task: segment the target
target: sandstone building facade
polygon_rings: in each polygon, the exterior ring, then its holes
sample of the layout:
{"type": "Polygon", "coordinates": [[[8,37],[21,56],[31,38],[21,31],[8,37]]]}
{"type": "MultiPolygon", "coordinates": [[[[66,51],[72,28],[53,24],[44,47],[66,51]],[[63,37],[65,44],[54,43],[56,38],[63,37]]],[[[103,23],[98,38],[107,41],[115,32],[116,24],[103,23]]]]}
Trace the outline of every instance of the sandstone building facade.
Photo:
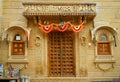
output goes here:
{"type": "Polygon", "coordinates": [[[83,0],[85,1],[79,0],[66,0],[68,1],[60,0],[62,1],[56,0],[16,0],[0,0],[0,64],[3,64],[4,69],[15,68],[20,68],[20,76],[26,76],[30,78],[30,82],[81,82],[104,81],[115,81],[120,79],[120,51],[119,53],[120,45],[120,0],[83,0]]]}

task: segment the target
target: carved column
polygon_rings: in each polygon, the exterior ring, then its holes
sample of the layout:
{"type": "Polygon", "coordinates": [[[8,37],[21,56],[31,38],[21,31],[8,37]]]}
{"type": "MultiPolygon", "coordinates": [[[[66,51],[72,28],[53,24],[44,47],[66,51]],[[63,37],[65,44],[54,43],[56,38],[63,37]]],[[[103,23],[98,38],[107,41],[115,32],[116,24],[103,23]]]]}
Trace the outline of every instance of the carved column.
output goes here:
{"type": "MultiPolygon", "coordinates": [[[[88,32],[89,29],[88,28],[84,28],[79,34],[79,49],[80,55],[79,53],[80,57],[80,63],[79,72],[80,76],[84,76],[83,77],[87,76],[87,56],[88,54],[86,48],[87,50],[87,46],[88,34],[89,30],[88,32]]],[[[86,26],[85,25],[85,27],[86,27],[86,26]]]]}

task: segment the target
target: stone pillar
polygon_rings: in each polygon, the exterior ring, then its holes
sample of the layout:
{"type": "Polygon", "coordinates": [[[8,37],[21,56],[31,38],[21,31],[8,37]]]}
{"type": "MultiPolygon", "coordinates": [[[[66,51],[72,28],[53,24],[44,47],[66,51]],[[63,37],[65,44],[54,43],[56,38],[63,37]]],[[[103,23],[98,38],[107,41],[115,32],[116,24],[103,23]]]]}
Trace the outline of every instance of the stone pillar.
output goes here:
{"type": "Polygon", "coordinates": [[[79,73],[81,77],[86,77],[88,75],[87,72],[87,58],[86,60],[87,56],[87,53],[88,55],[86,48],[87,50],[87,41],[88,37],[87,34],[88,36],[87,32],[88,34],[88,29],[86,28],[82,30],[79,35],[79,46],[80,44],[79,48],[80,58],[80,62],[79,73]]]}
{"type": "MultiPolygon", "coordinates": [[[[43,33],[39,30],[37,30],[35,39],[36,53],[36,76],[41,77],[49,75],[47,73],[47,46],[46,48],[47,44],[46,45],[47,41],[47,37],[45,33],[43,33]]],[[[40,16],[38,19],[38,23],[42,23],[40,16]]]]}
{"type": "Polygon", "coordinates": [[[86,46],[81,46],[80,49],[80,66],[79,73],[80,71],[80,76],[84,76],[83,77],[87,76],[87,71],[86,58],[87,55],[86,46]]]}

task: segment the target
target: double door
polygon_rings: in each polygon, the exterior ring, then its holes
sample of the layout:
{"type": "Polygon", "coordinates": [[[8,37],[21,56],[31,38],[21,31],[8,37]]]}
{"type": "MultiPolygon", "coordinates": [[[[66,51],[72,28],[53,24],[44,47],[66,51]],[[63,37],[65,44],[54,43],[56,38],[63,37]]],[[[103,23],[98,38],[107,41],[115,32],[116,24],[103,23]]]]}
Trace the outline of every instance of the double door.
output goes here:
{"type": "Polygon", "coordinates": [[[58,32],[52,32],[48,34],[48,55],[49,71],[49,76],[55,76],[59,77],[64,76],[75,76],[75,63],[74,48],[74,33],[70,31],[60,32],[56,31],[58,32]]]}

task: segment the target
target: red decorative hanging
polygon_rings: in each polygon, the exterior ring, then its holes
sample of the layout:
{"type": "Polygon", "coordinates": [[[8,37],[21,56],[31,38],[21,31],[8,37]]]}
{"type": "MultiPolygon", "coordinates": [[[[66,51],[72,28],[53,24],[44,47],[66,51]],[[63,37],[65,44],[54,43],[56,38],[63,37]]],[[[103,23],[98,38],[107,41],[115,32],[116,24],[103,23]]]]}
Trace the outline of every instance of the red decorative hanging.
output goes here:
{"type": "Polygon", "coordinates": [[[80,32],[84,27],[84,22],[83,22],[77,27],[76,27],[73,25],[71,25],[71,29],[75,32],[80,32]]]}
{"type": "Polygon", "coordinates": [[[48,25],[50,26],[46,26],[39,23],[40,28],[46,33],[48,33],[52,31],[53,27],[55,27],[59,30],[57,31],[63,32],[70,26],[73,31],[76,32],[80,32],[84,27],[84,22],[83,22],[77,27],[73,25],[68,22],[62,25],[54,24],[55,23],[48,25]]]}
{"type": "Polygon", "coordinates": [[[69,26],[69,25],[68,21],[67,23],[64,24],[66,25],[58,25],[57,28],[60,32],[64,32],[69,26]]]}
{"type": "Polygon", "coordinates": [[[51,32],[53,28],[53,24],[52,24],[49,26],[45,26],[41,24],[39,24],[39,25],[45,33],[47,33],[51,32]]]}

